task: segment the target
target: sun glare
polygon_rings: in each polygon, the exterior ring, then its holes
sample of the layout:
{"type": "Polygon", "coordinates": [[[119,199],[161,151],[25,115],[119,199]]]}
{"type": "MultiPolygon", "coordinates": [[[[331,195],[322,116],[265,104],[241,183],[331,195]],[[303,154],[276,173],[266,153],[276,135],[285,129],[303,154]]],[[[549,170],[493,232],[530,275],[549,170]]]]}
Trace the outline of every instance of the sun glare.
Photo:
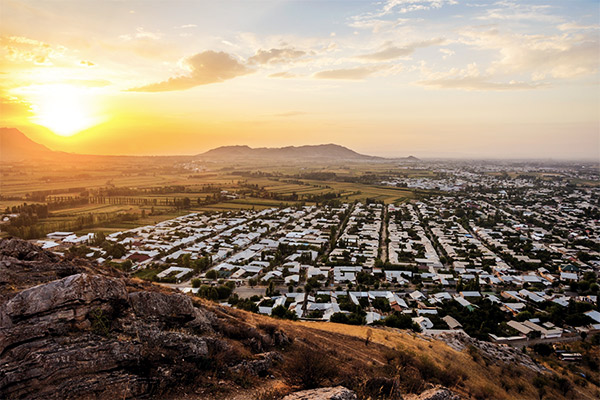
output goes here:
{"type": "Polygon", "coordinates": [[[92,95],[85,88],[81,88],[70,85],[47,85],[37,91],[34,95],[32,110],[34,114],[33,121],[38,124],[48,128],[58,135],[65,136],[71,136],[81,131],[89,128],[101,122],[100,118],[93,113],[92,95]]]}

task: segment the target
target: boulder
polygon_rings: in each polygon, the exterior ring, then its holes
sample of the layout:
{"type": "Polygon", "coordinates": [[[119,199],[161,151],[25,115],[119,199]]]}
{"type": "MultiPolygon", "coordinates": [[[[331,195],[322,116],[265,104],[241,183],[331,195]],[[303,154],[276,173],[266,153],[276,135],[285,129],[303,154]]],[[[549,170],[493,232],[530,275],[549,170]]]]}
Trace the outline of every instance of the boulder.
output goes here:
{"type": "Polygon", "coordinates": [[[171,322],[184,323],[192,320],[197,316],[191,299],[187,296],[180,294],[169,294],[158,292],[139,291],[129,294],[129,300],[136,315],[141,318],[166,322],[171,322]]]}
{"type": "Polygon", "coordinates": [[[40,316],[51,313],[56,313],[62,310],[74,309],[83,306],[88,306],[94,303],[98,304],[107,302],[113,305],[125,305],[127,301],[127,290],[122,280],[100,276],[91,276],[87,274],[75,274],[59,280],[27,289],[19,293],[6,303],[5,312],[13,322],[35,316],[40,316]]]}

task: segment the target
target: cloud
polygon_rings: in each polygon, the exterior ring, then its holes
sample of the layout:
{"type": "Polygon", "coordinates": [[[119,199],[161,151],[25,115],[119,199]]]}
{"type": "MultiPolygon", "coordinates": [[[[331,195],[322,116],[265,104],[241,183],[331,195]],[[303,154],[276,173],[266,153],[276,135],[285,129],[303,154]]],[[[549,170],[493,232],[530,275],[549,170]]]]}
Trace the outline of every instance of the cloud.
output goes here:
{"type": "Polygon", "coordinates": [[[382,15],[386,15],[395,11],[402,14],[415,11],[422,11],[441,8],[446,5],[455,5],[459,2],[455,0],[387,0],[381,11],[382,15]]]}
{"type": "Polygon", "coordinates": [[[286,63],[302,57],[307,53],[301,50],[297,50],[292,48],[273,48],[269,50],[265,50],[259,49],[256,54],[248,59],[248,64],[265,64],[286,63]]]}
{"type": "Polygon", "coordinates": [[[475,19],[486,21],[492,21],[496,20],[505,21],[531,21],[554,22],[559,22],[563,20],[561,16],[547,14],[547,11],[552,9],[552,6],[548,5],[535,5],[519,3],[511,1],[500,1],[493,4],[498,7],[485,10],[485,14],[477,17],[475,19]]]}
{"type": "Polygon", "coordinates": [[[444,39],[439,38],[430,40],[412,43],[402,47],[393,46],[391,42],[387,42],[382,49],[376,52],[368,54],[357,56],[357,58],[376,61],[383,61],[411,55],[416,49],[435,45],[444,43],[444,39]]]}
{"type": "Polygon", "coordinates": [[[93,62],[85,60],[81,60],[79,64],[86,67],[91,67],[95,65],[93,62]]]}
{"type": "Polygon", "coordinates": [[[281,72],[275,73],[268,75],[268,77],[273,78],[285,78],[289,79],[290,78],[294,78],[298,76],[298,75],[285,71],[286,72],[281,72]]]}
{"type": "Polygon", "coordinates": [[[369,12],[354,16],[350,18],[349,26],[361,29],[371,29],[375,34],[381,30],[393,28],[410,21],[415,23],[415,19],[404,19],[400,18],[394,19],[390,19],[390,15],[397,14],[405,14],[417,11],[425,11],[442,8],[447,5],[455,5],[459,3],[455,0],[388,0],[383,2],[383,6],[374,12],[369,12]]]}
{"type": "Polygon", "coordinates": [[[499,73],[504,74],[514,72],[528,73],[535,79],[542,79],[549,75],[555,78],[569,78],[597,73],[599,66],[599,38],[595,35],[571,34],[549,35],[504,34],[496,30],[481,31],[476,30],[472,31],[463,31],[461,41],[467,45],[486,50],[497,50],[500,58],[489,67],[489,73],[494,74],[499,73]]]}
{"type": "Polygon", "coordinates": [[[595,30],[600,29],[600,25],[580,25],[576,23],[567,23],[559,24],[557,28],[561,31],[582,30],[595,30]]]}
{"type": "Polygon", "coordinates": [[[185,29],[190,28],[194,28],[198,26],[195,24],[184,24],[186,25],[181,25],[180,28],[185,29]]]}
{"type": "Polygon", "coordinates": [[[119,37],[124,40],[129,41],[136,39],[152,39],[156,40],[160,39],[163,35],[161,33],[157,33],[146,31],[143,27],[140,27],[136,28],[136,32],[133,34],[128,34],[120,35],[119,37]]]}
{"type": "Polygon", "coordinates": [[[459,89],[471,91],[498,91],[517,90],[534,89],[548,86],[544,83],[532,83],[512,80],[507,82],[502,82],[494,81],[492,77],[487,75],[481,75],[476,63],[471,63],[464,69],[458,69],[454,68],[446,72],[436,72],[426,71],[427,78],[416,83],[423,86],[444,89],[459,89]]]}
{"type": "Polygon", "coordinates": [[[376,18],[366,18],[359,16],[352,18],[352,22],[349,23],[349,26],[354,28],[361,29],[368,29],[375,33],[388,29],[394,28],[405,24],[408,22],[414,22],[423,21],[419,19],[399,18],[394,20],[388,20],[376,18]]]}
{"type": "Polygon", "coordinates": [[[514,81],[504,82],[494,82],[489,80],[489,77],[466,76],[462,77],[442,79],[426,80],[417,82],[419,85],[433,87],[443,89],[459,89],[471,91],[496,91],[519,90],[533,89],[547,87],[547,84],[539,83],[534,83],[514,81]]]}
{"type": "Polygon", "coordinates": [[[22,62],[48,66],[53,64],[53,60],[63,56],[67,49],[63,46],[53,46],[48,43],[20,36],[0,36],[0,44],[6,60],[13,62],[22,62]]]}
{"type": "Polygon", "coordinates": [[[28,117],[32,115],[31,107],[30,103],[22,100],[13,96],[8,96],[4,97],[1,93],[0,96],[0,109],[1,111],[0,116],[2,120],[9,120],[15,118],[19,118],[28,117]]]}
{"type": "Polygon", "coordinates": [[[317,79],[328,79],[351,80],[362,80],[375,73],[381,70],[381,67],[357,67],[353,68],[343,69],[325,70],[316,73],[312,76],[317,79]]]}
{"type": "Polygon", "coordinates": [[[455,51],[446,48],[442,48],[438,50],[443,54],[445,54],[441,57],[444,59],[446,59],[451,56],[455,54],[455,51]]]}
{"type": "Polygon", "coordinates": [[[183,75],[170,78],[168,80],[130,89],[128,91],[151,92],[159,92],[166,91],[185,90],[196,86],[220,82],[253,72],[229,54],[224,52],[204,51],[188,58],[184,60],[184,64],[191,72],[187,75],[183,75]]]}

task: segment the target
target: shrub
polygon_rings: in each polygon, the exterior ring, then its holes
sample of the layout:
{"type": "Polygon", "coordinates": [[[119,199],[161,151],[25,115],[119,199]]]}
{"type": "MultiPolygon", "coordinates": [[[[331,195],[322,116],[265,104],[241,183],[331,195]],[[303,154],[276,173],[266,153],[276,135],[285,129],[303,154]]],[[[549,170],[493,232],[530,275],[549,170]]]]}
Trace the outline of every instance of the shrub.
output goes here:
{"type": "Polygon", "coordinates": [[[110,320],[106,312],[99,308],[97,308],[90,311],[88,317],[91,323],[91,328],[93,333],[103,336],[107,337],[110,332],[110,324],[111,326],[110,320]]]}
{"type": "Polygon", "coordinates": [[[532,346],[533,350],[538,354],[544,357],[546,357],[552,354],[553,353],[553,349],[549,344],[543,343],[539,343],[532,346]]]}
{"type": "Polygon", "coordinates": [[[333,380],[337,375],[337,369],[334,361],[327,356],[326,352],[318,348],[312,349],[304,346],[298,348],[293,352],[292,357],[287,364],[286,369],[288,378],[292,384],[298,385],[305,389],[310,389],[318,387],[324,382],[333,380]]]}

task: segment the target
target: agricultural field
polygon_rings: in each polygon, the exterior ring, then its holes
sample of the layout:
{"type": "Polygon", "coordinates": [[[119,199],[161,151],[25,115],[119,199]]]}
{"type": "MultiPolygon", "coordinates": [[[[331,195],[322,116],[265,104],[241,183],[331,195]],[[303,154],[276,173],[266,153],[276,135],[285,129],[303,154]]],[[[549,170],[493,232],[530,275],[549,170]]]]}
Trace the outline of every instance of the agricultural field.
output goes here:
{"type": "MultiPolygon", "coordinates": [[[[406,176],[435,176],[433,171],[405,169],[391,162],[367,162],[354,164],[350,167],[336,163],[310,164],[295,162],[284,165],[279,164],[239,162],[232,164],[207,162],[197,172],[196,164],[191,171],[184,159],[122,158],[108,160],[55,165],[33,164],[5,164],[0,167],[0,210],[34,204],[48,207],[40,219],[29,211],[32,218],[24,223],[28,225],[12,233],[28,238],[40,237],[53,230],[66,230],[81,233],[102,231],[107,233],[158,222],[191,212],[208,212],[247,209],[261,209],[302,204],[314,204],[320,201],[335,199],[345,202],[364,201],[368,198],[388,203],[399,203],[415,198],[415,190],[379,186],[375,184],[353,182],[365,176],[376,177],[393,171],[406,176]]],[[[6,229],[1,229],[0,235],[7,236],[6,229]]]]}

